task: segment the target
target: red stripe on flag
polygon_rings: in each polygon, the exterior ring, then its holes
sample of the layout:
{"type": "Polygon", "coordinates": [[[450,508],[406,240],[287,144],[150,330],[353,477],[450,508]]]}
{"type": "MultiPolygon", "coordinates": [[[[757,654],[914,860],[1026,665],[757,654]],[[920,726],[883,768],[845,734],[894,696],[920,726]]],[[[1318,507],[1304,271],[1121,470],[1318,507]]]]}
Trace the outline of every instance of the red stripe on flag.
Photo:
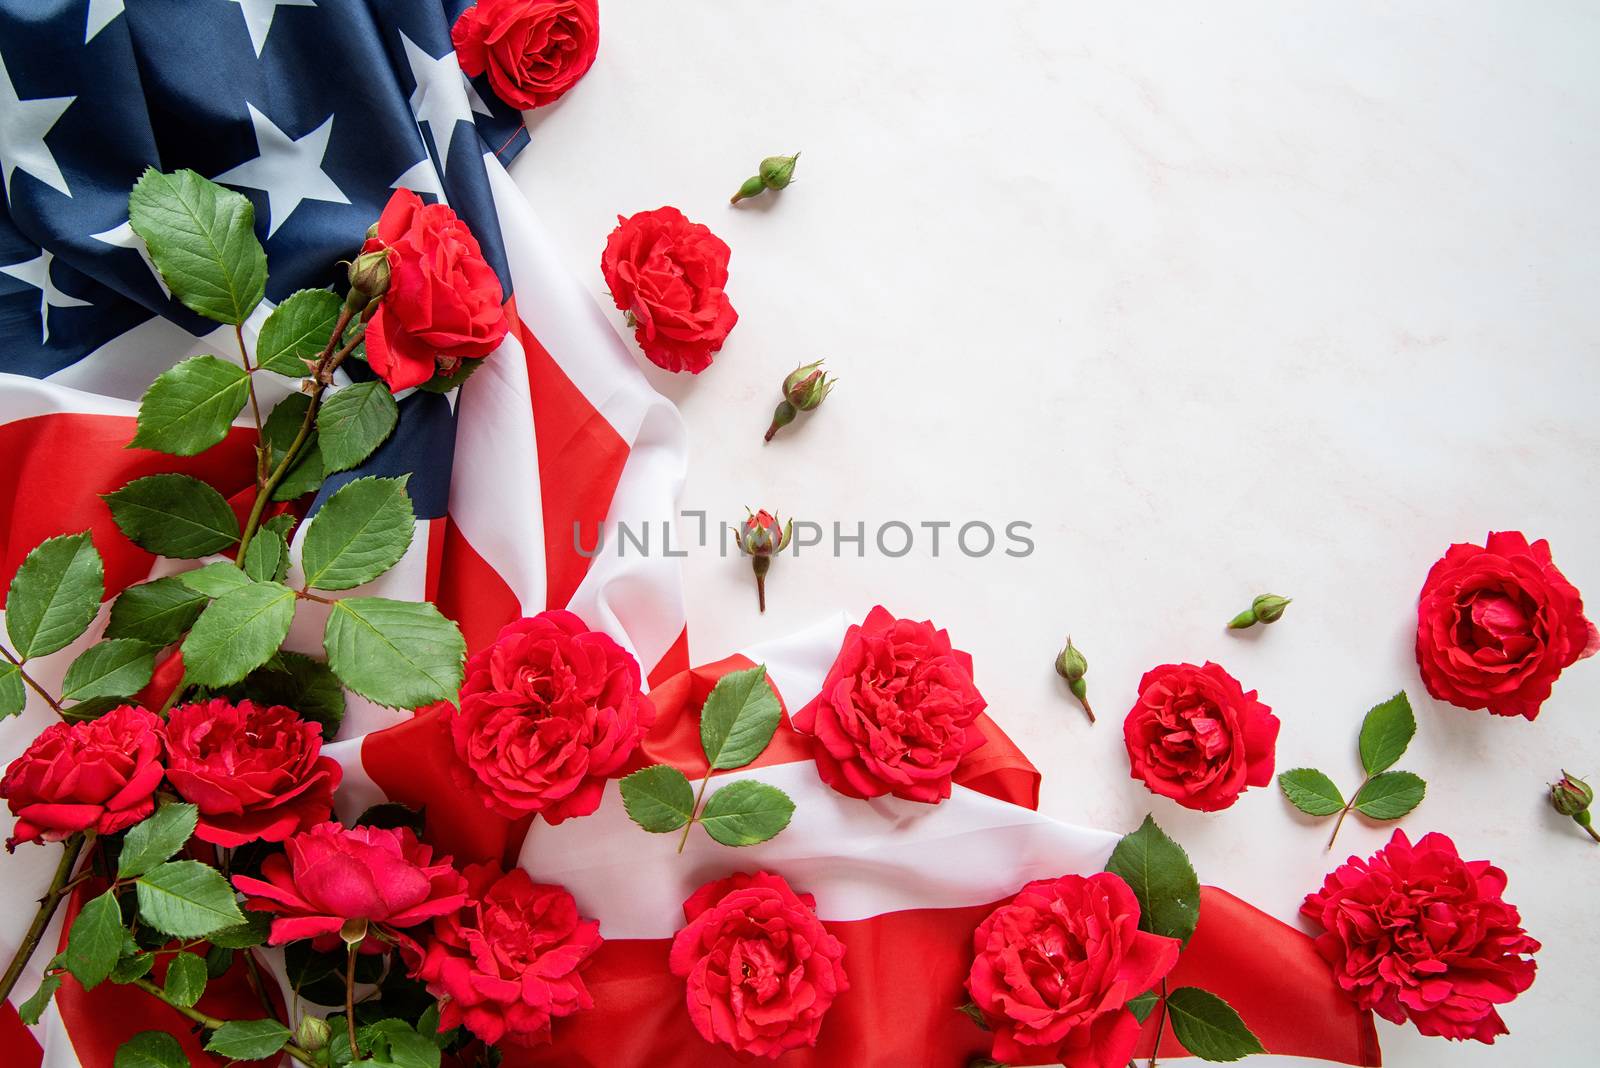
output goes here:
{"type": "Polygon", "coordinates": [[[687,671],[690,667],[687,626],[685,626],[676,640],[647,675],[649,686],[653,689],[667,679],[676,674],[687,671]]]}
{"type": "Polygon", "coordinates": [[[574,523],[580,524],[586,544],[593,544],[598,527],[605,520],[630,451],[628,445],[568,377],[517,314],[514,297],[507,302],[507,314],[525,351],[541,486],[547,577],[546,608],[566,608],[591,564],[574,546],[574,523]]]}
{"type": "Polygon", "coordinates": [[[436,584],[436,606],[459,625],[466,641],[469,655],[490,644],[503,626],[521,617],[521,606],[518,598],[500,575],[478,554],[452,520],[447,517],[432,533],[435,544],[430,544],[429,586],[436,584]],[[438,554],[436,579],[433,555],[438,554]]]}

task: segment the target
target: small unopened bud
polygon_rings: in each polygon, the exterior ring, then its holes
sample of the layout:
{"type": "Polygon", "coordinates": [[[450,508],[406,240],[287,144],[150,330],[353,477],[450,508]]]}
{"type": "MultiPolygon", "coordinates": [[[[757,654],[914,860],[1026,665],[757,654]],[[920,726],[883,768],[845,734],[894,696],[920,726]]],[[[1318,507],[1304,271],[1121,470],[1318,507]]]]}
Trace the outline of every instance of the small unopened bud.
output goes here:
{"type": "Polygon", "coordinates": [[[748,515],[739,532],[739,544],[742,551],[751,557],[757,583],[759,611],[765,612],[764,580],[771,563],[771,558],[789,545],[792,535],[792,516],[787,524],[781,524],[778,518],[764,510],[748,515]]]}
{"type": "Polygon", "coordinates": [[[1231,619],[1227,625],[1229,629],[1245,629],[1258,623],[1270,624],[1280,619],[1292,599],[1272,594],[1263,594],[1254,598],[1250,608],[1231,619]]]}
{"type": "Polygon", "coordinates": [[[763,440],[770,441],[777,430],[791,422],[800,411],[811,411],[819,406],[837,383],[837,379],[830,379],[821,368],[823,360],[800,366],[785,378],[782,385],[783,399],[777,407],[763,440]]]}
{"type": "Polygon", "coordinates": [[[366,232],[366,239],[370,241],[376,239],[379,233],[379,223],[375,221],[369,227],[366,232]]]}
{"type": "Polygon", "coordinates": [[[1561,779],[1551,786],[1551,803],[1558,813],[1571,818],[1589,834],[1595,841],[1600,842],[1600,832],[1595,829],[1589,809],[1594,799],[1594,791],[1587,783],[1563,770],[1561,779]]]}
{"type": "Polygon", "coordinates": [[[390,281],[391,269],[388,249],[379,249],[359,255],[351,264],[348,273],[350,288],[345,305],[354,311],[364,310],[387,291],[390,281]]]}
{"type": "Polygon", "coordinates": [[[1087,698],[1087,689],[1085,678],[1087,671],[1087,660],[1073,643],[1069,635],[1065,647],[1056,659],[1055,668],[1058,674],[1067,682],[1070,691],[1082,706],[1090,722],[1094,723],[1095,717],[1087,698]]]}
{"type": "Polygon", "coordinates": [[[730,199],[730,204],[736,204],[742,200],[756,196],[768,189],[782,190],[792,183],[794,171],[799,153],[789,156],[774,156],[761,160],[757,174],[747,179],[730,199]]]}
{"type": "Polygon", "coordinates": [[[325,1048],[331,1036],[331,1026],[321,1017],[307,1015],[302,1018],[296,1030],[295,1042],[306,1051],[315,1052],[325,1048]]]}

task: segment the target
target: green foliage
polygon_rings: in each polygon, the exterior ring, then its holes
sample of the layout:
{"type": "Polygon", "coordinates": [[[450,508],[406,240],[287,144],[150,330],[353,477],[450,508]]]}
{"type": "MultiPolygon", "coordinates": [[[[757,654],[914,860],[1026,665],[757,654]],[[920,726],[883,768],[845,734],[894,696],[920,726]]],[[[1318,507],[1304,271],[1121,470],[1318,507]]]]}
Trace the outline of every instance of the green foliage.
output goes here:
{"type": "Polygon", "coordinates": [[[239,926],[246,921],[236,905],[233,890],[215,869],[192,859],[164,863],[142,874],[135,883],[141,918],[156,929],[178,938],[202,938],[222,929],[239,926]]]}
{"type": "Polygon", "coordinates": [[[1336,785],[1322,772],[1308,768],[1298,768],[1283,772],[1277,777],[1280,787],[1287,799],[1303,812],[1315,816],[1327,816],[1338,812],[1345,807],[1345,800],[1336,785]]]}
{"type": "Polygon", "coordinates": [[[261,667],[253,671],[240,683],[228,688],[225,695],[235,700],[249,698],[261,703],[283,705],[293,708],[304,718],[322,725],[324,741],[331,741],[335,736],[345,713],[345,695],[338,679],[324,662],[300,653],[281,650],[261,667]]]}
{"type": "Polygon", "coordinates": [[[260,582],[282,582],[287,573],[289,562],[289,551],[284,539],[272,530],[263,526],[257,530],[244,554],[242,571],[249,579],[260,582]]]}
{"type": "Polygon", "coordinates": [[[126,697],[136,693],[150,682],[154,666],[155,647],[134,639],[111,639],[89,647],[75,660],[66,673],[62,686],[62,697],[74,701],[83,701],[99,697],[126,697]]]}
{"type": "Polygon", "coordinates": [[[109,639],[133,639],[159,647],[175,643],[187,631],[206,604],[207,598],[203,593],[197,592],[175,577],[165,577],[126,588],[113,603],[105,636],[109,639]]]}
{"type": "Polygon", "coordinates": [[[273,310],[260,330],[255,354],[257,366],[286,376],[302,378],[308,374],[307,360],[315,360],[326,347],[339,317],[343,301],[329,290],[301,290],[292,294],[273,310]]]}
{"type": "Polygon", "coordinates": [[[213,1033],[204,1049],[229,1061],[244,1061],[264,1059],[281,1050],[291,1037],[291,1032],[278,1021],[270,1019],[230,1021],[213,1033]]]}
{"type": "Polygon", "coordinates": [[[732,769],[747,765],[767,746],[781,718],[781,706],[767,678],[764,664],[752,668],[729,673],[719,680],[705,701],[701,714],[701,737],[703,749],[712,769],[732,769]]]}
{"type": "MultiPolygon", "coordinates": [[[[295,393],[287,396],[272,409],[263,425],[262,438],[268,448],[269,466],[274,470],[288,453],[301,428],[310,405],[310,398],[303,394],[295,393]]],[[[319,488],[325,477],[319,440],[314,425],[303,449],[274,490],[272,500],[281,502],[295,499],[319,488]]]]}
{"type": "Polygon", "coordinates": [[[398,418],[398,407],[388,387],[380,380],[346,386],[326,397],[317,415],[317,425],[325,470],[330,473],[352,468],[370,456],[392,433],[398,418]]]}
{"type": "Polygon", "coordinates": [[[108,890],[84,905],[70,927],[66,946],[60,957],[61,965],[77,979],[85,989],[91,989],[109,977],[120,956],[125,937],[120,908],[115,892],[108,890]]]}
{"type": "Polygon", "coordinates": [[[201,614],[182,645],[186,681],[206,686],[227,686],[239,681],[266,662],[278,649],[287,635],[295,610],[294,591],[278,583],[264,582],[251,584],[231,591],[213,601],[201,614]]]}
{"type": "Polygon", "coordinates": [[[1375,775],[1364,784],[1354,799],[1354,807],[1364,815],[1377,820],[1394,820],[1402,817],[1411,811],[1424,799],[1427,784],[1418,776],[1407,771],[1388,771],[1375,775]]]}
{"type": "Polygon", "coordinates": [[[415,527],[414,513],[406,487],[409,476],[397,478],[359,478],[343,486],[322,505],[305,533],[302,548],[302,567],[308,587],[330,590],[345,590],[364,584],[389,570],[404,556],[411,543],[415,527]]]}
{"type": "Polygon", "coordinates": [[[700,815],[700,823],[715,841],[728,846],[748,846],[769,840],[788,826],[795,808],[793,801],[782,791],[770,785],[752,780],[740,780],[721,788],[708,799],[700,815]]]}
{"type": "Polygon", "coordinates": [[[218,561],[177,575],[178,580],[188,588],[208,598],[218,598],[237,589],[251,585],[252,579],[231,562],[218,561]]]}
{"type": "Polygon", "coordinates": [[[330,666],[347,688],[383,706],[409,709],[440,701],[456,703],[463,676],[465,644],[458,627],[427,602],[405,602],[372,597],[352,597],[337,601],[330,612],[323,638],[330,666]]]}
{"type": "Polygon", "coordinates": [[[1404,754],[1416,732],[1416,719],[1404,691],[1370,709],[1364,718],[1359,737],[1359,751],[1366,777],[1354,796],[1348,803],[1333,782],[1320,771],[1305,768],[1284,772],[1277,778],[1286,798],[1300,810],[1314,816],[1340,815],[1334,831],[1335,838],[1345,815],[1352,808],[1375,820],[1397,820],[1411,811],[1425,798],[1426,782],[1411,772],[1387,770],[1404,754]]]}
{"type": "Polygon", "coordinates": [[[1227,1002],[1210,992],[1194,987],[1182,987],[1171,992],[1167,999],[1167,1007],[1176,1037],[1191,1054],[1204,1060],[1215,1062],[1235,1061],[1249,1055],[1267,1052],[1256,1036],[1227,1002]]]}
{"type": "Polygon", "coordinates": [[[182,848],[193,834],[197,824],[198,808],[192,804],[174,802],[161,805],[152,815],[129,829],[123,843],[118,863],[118,877],[123,878],[141,875],[170,858],[182,848]]]}
{"type": "Polygon", "coordinates": [[[681,772],[668,765],[652,765],[624,777],[619,785],[627,814],[632,820],[651,833],[666,833],[683,827],[694,815],[695,799],[693,786],[681,772]]]}
{"type": "Polygon", "coordinates": [[[26,702],[26,694],[19,667],[9,661],[0,660],[0,720],[23,712],[26,702]]]}
{"type": "Polygon", "coordinates": [[[31,1027],[38,1024],[45,1010],[63,983],[61,976],[55,973],[49,973],[44,976],[38,989],[35,993],[18,1006],[18,1013],[23,1023],[31,1027]]]}
{"type": "Polygon", "coordinates": [[[1153,991],[1148,991],[1128,1001],[1126,1007],[1142,1025],[1159,1003],[1159,995],[1153,991]]]}
{"type": "Polygon", "coordinates": [[[189,952],[179,952],[169,962],[163,988],[169,1000],[184,1007],[192,1007],[204,993],[208,977],[206,963],[201,957],[189,952]]]}
{"type": "Polygon", "coordinates": [[[1391,767],[1405,752],[1416,732],[1416,722],[1407,694],[1403,691],[1373,708],[1366,715],[1360,732],[1359,747],[1363,767],[1368,775],[1375,775],[1391,767]]]}
{"type": "Polygon", "coordinates": [[[88,532],[48,538],[27,554],[12,580],[5,604],[5,623],[14,653],[23,661],[58,651],[83,634],[96,615],[104,592],[104,569],[88,532]]]}
{"type": "Polygon", "coordinates": [[[207,318],[227,324],[242,324],[263,297],[267,273],[266,255],[254,233],[254,210],[247,198],[186,169],[163,175],[150,167],[136,183],[128,201],[132,229],[144,240],[152,260],[175,297],[190,309],[207,318]]]}
{"type": "Polygon", "coordinates": [[[119,1047],[114,1057],[113,1068],[189,1068],[188,1058],[176,1039],[172,1035],[162,1031],[145,1031],[137,1034],[119,1047]]]}
{"type": "Polygon", "coordinates": [[[240,366],[207,354],[184,360],[157,377],[141,399],[137,420],[137,432],[128,447],[150,449],[174,455],[193,456],[221,442],[249,396],[249,374],[240,366]]]}
{"type": "Polygon", "coordinates": [[[154,554],[175,558],[196,558],[221,551],[239,539],[238,520],[222,495],[208,484],[187,475],[167,473],[148,476],[132,481],[116,491],[103,496],[120,531],[137,545],[154,554]]]}
{"type": "Polygon", "coordinates": [[[206,938],[214,948],[226,950],[245,949],[265,944],[269,936],[271,917],[265,913],[253,911],[246,913],[246,923],[214,932],[206,938]]]}
{"type": "Polygon", "coordinates": [[[1124,837],[1115,847],[1105,869],[1121,877],[1133,891],[1141,906],[1140,928],[1152,933],[1178,939],[1186,946],[1198,922],[1200,902],[1198,879],[1185,851],[1159,828],[1152,816],[1147,816],[1137,831],[1124,837]]]}

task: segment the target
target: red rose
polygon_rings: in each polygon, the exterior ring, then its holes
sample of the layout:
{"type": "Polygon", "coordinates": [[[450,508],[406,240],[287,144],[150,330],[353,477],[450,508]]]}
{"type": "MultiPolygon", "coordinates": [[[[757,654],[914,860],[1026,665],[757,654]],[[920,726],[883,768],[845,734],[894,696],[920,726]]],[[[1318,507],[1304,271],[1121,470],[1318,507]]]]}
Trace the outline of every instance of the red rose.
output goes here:
{"type": "Polygon", "coordinates": [[[168,781],[183,799],[199,807],[198,838],[230,849],[258,839],[274,843],[329,819],[334,791],[343,777],[340,764],[321,754],[321,725],[304,720],[292,708],[218,699],[179,706],[171,710],[166,727],[168,781]]]}
{"type": "Polygon", "coordinates": [[[459,710],[450,721],[455,750],[472,774],[458,776],[490,809],[511,819],[538,812],[554,825],[569,817],[587,815],[598,807],[606,779],[620,774],[654,720],[654,709],[641,693],[641,675],[637,660],[607,635],[589,629],[577,615],[558,609],[506,625],[493,644],[467,660],[459,710]]]}
{"type": "Polygon", "coordinates": [[[1354,857],[1327,877],[1321,890],[1307,897],[1300,912],[1325,928],[1314,944],[1333,969],[1340,986],[1362,1007],[1398,1024],[1409,1019],[1423,1035],[1490,1042],[1508,1030],[1494,1006],[1511,1001],[1532,984],[1536,966],[1531,957],[1541,946],[1523,930],[1518,910],[1503,900],[1506,874],[1485,861],[1464,862],[1450,837],[1431,832],[1414,844],[1398,829],[1388,844],[1366,862],[1354,857]]]}
{"type": "Polygon", "coordinates": [[[688,925],[675,935],[668,960],[673,974],[687,979],[687,1005],[692,1022],[707,1041],[725,1044],[737,1052],[771,1058],[798,1047],[815,1045],[825,1015],[835,998],[849,987],[841,961],[846,948],[816,917],[812,895],[797,895],[781,876],[763,872],[752,875],[741,873],[705,884],[683,904],[688,925]]]}
{"type": "Polygon", "coordinates": [[[623,218],[610,235],[602,258],[602,272],[617,308],[632,315],[636,339],[648,359],[666,370],[699,373],[710,365],[738,318],[724,290],[728,277],[729,247],[704,225],[690,222],[676,208],[666,207],[623,218]]]}
{"type": "Polygon", "coordinates": [[[500,281],[482,255],[479,244],[466,224],[445,204],[424,205],[415,192],[401,188],[392,195],[377,224],[377,234],[365,243],[363,253],[388,249],[391,275],[388,286],[364,333],[369,366],[396,392],[428,381],[436,372],[453,373],[462,359],[484,357],[500,345],[509,328],[500,281]]]}
{"type": "Polygon", "coordinates": [[[153,795],[163,778],[161,720],[144,708],[125,704],[92,721],[51,724],[9,765],[0,781],[0,791],[17,820],[6,850],[28,841],[59,841],[76,832],[91,830],[99,834],[115,833],[143,820],[154,811],[153,795]]]}
{"type": "Polygon", "coordinates": [[[480,0],[461,14],[452,28],[452,39],[461,68],[473,78],[487,72],[492,89],[501,100],[524,111],[552,103],[573,86],[592,66],[599,46],[598,0],[480,0]]]}
{"type": "Polygon", "coordinates": [[[1130,1060],[1142,1027],[1126,1006],[1128,1001],[1153,987],[1177,965],[1179,940],[1139,931],[1140,904],[1121,877],[1103,872],[1086,877],[1074,875],[1029,883],[1013,900],[992,912],[973,933],[975,957],[965,984],[994,1036],[993,1059],[1014,1065],[1056,1061],[1071,1068],[1123,1068],[1130,1060]]]}
{"type": "Polygon", "coordinates": [[[975,720],[987,705],[973,683],[971,657],[952,647],[948,634],[931,623],[898,619],[878,605],[860,626],[851,626],[817,697],[793,716],[794,728],[813,737],[812,749],[822,781],[841,793],[862,799],[887,795],[934,804],[950,796],[952,775],[962,758],[985,743],[975,720]]]}
{"type": "Polygon", "coordinates": [[[1600,631],[1584,616],[1581,595],[1554,566],[1547,541],[1528,542],[1521,532],[1489,533],[1485,547],[1455,543],[1430,571],[1419,598],[1416,656],[1424,683],[1431,696],[1466,709],[1488,709],[1492,714],[1534,719],[1563,669],[1600,649],[1600,631]]]}
{"type": "Polygon", "coordinates": [[[331,821],[292,836],[285,843],[285,852],[269,855],[261,866],[261,878],[234,876],[233,885],[247,897],[246,908],[274,914],[269,940],[272,945],[337,934],[346,920],[363,919],[393,940],[405,943],[399,930],[454,911],[467,903],[466,882],[446,857],[438,857],[407,828],[356,827],[351,830],[331,821]]]}
{"type": "Polygon", "coordinates": [[[571,893],[559,886],[536,884],[520,867],[502,875],[492,863],[465,868],[470,901],[464,908],[435,920],[432,935],[412,973],[439,999],[441,1032],[463,1025],[486,1043],[534,1044],[550,1040],[552,1018],[568,1016],[594,1003],[578,972],[602,944],[597,921],[581,918],[571,893]]]}
{"type": "Polygon", "coordinates": [[[1280,722],[1252,691],[1244,692],[1239,682],[1216,664],[1209,662],[1199,667],[1191,664],[1161,665],[1143,675],[1137,701],[1124,722],[1124,734],[1133,778],[1143,780],[1151,792],[1170,798],[1186,808],[1212,812],[1230,807],[1247,787],[1267,785],[1272,779],[1280,722]]]}

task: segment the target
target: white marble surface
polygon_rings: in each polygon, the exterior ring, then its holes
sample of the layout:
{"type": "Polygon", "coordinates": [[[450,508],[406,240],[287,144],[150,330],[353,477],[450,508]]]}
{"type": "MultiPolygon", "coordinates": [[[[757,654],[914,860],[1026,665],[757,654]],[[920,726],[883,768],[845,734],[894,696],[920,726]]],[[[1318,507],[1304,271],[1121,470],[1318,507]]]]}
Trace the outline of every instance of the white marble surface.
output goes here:
{"type": "MultiPolygon", "coordinates": [[[[710,225],[734,247],[730,293],[742,319],[713,368],[697,378],[651,375],[687,416],[693,456],[683,506],[733,518],[762,504],[823,523],[1029,520],[1039,548],[1027,559],[916,553],[899,560],[811,554],[774,565],[767,615],[757,615],[746,563],[700,550],[687,561],[694,656],[705,660],[845,607],[936,618],[972,654],[993,714],[1045,773],[1042,809],[1063,819],[1128,830],[1149,810],[1191,849],[1201,874],[1286,919],[1331,866],[1324,825],[1295,814],[1272,787],[1251,792],[1224,814],[1189,814],[1130,781],[1118,724],[1143,670],[1162,661],[1215,659],[1259,692],[1284,720],[1278,766],[1320,765],[1348,790],[1358,779],[1355,733],[1366,708],[1404,687],[1418,709],[1419,737],[1401,764],[1430,780],[1430,796],[1403,826],[1450,833],[1469,856],[1493,858],[1544,950],[1533,990],[1503,1012],[1513,1032],[1492,1048],[1433,1040],[1379,1022],[1390,1065],[1589,1064],[1600,952],[1600,849],[1547,809],[1543,789],[1560,767],[1600,774],[1600,660],[1571,668],[1536,724],[1455,710],[1427,699],[1411,654],[1415,595],[1446,545],[1506,527],[1551,539],[1558,566],[1600,606],[1597,233],[1600,178],[1599,10],[1583,3],[1095,4],[1049,2],[606,0],[599,64],[567,99],[533,118],[534,143],[513,168],[580,278],[605,302],[598,255],[616,215],[672,203],[710,225]],[[764,448],[760,438],[784,373],[821,355],[843,380],[823,409],[764,448]],[[794,187],[738,210],[725,200],[764,154],[804,150],[794,187]],[[1089,728],[1049,666],[1067,630],[1086,652],[1101,725],[1089,728]],[[1296,598],[1280,625],[1235,636],[1221,623],[1267,588],[1296,598]]],[[[1352,820],[1338,854],[1380,846],[1389,828],[1352,820]]]]}

